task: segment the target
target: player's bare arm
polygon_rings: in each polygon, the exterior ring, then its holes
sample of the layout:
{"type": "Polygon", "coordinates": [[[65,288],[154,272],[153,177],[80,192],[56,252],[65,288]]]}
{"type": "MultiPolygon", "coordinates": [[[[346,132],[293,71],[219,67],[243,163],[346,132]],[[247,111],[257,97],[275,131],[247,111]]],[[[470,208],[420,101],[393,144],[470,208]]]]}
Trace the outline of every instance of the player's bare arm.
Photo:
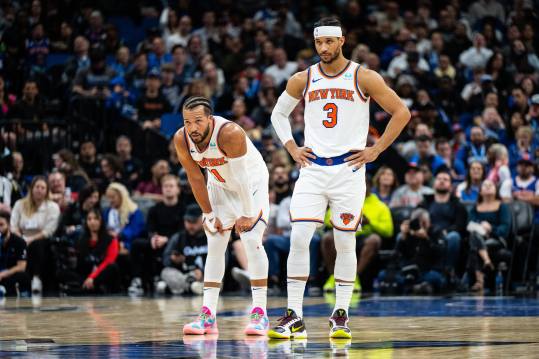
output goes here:
{"type": "Polygon", "coordinates": [[[277,104],[274,109],[272,115],[272,123],[283,144],[295,161],[303,167],[311,164],[310,159],[316,158],[311,149],[307,147],[299,147],[293,139],[288,117],[302,97],[307,81],[308,75],[306,70],[295,74],[288,80],[285,92],[280,97],[277,104]]]}
{"type": "MultiPolygon", "coordinates": [[[[197,163],[194,161],[189,152],[188,146],[185,140],[185,136],[184,134],[185,128],[181,128],[176,133],[174,137],[174,143],[179,160],[182,166],[185,170],[194,195],[197,202],[201,208],[204,214],[212,213],[212,209],[207,190],[205,177],[197,163]]],[[[222,225],[219,219],[215,217],[215,222],[213,226],[218,232],[222,232],[222,225]]]]}
{"type": "Polygon", "coordinates": [[[231,165],[235,167],[234,171],[235,176],[238,180],[235,184],[238,193],[244,206],[244,215],[237,219],[235,223],[236,230],[240,233],[251,229],[257,219],[249,186],[247,181],[245,180],[249,174],[248,164],[244,157],[247,152],[247,144],[245,132],[236,124],[231,123],[222,128],[218,138],[219,146],[226,154],[229,159],[231,165]]]}
{"type": "Polygon", "coordinates": [[[366,69],[359,69],[359,79],[358,84],[363,92],[367,94],[373,99],[387,112],[392,116],[383,134],[374,145],[363,150],[358,151],[353,155],[346,158],[349,166],[354,166],[358,169],[365,164],[376,160],[381,153],[390,146],[399,135],[409,121],[411,116],[409,110],[404,103],[394,91],[387,85],[383,79],[377,72],[366,69]]]}

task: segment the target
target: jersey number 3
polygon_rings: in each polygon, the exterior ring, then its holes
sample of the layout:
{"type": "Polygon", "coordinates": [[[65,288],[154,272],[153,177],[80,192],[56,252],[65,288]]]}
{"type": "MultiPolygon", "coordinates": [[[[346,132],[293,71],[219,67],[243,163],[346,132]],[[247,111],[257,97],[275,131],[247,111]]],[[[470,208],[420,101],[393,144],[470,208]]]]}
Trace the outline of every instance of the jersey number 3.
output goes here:
{"type": "Polygon", "coordinates": [[[211,169],[210,171],[218,181],[223,183],[227,182],[225,180],[219,173],[216,169],[211,169]]]}
{"type": "Polygon", "coordinates": [[[336,126],[337,124],[337,120],[338,108],[336,104],[334,103],[327,103],[323,108],[324,111],[327,111],[327,120],[323,120],[323,125],[327,128],[332,128],[336,126]]]}

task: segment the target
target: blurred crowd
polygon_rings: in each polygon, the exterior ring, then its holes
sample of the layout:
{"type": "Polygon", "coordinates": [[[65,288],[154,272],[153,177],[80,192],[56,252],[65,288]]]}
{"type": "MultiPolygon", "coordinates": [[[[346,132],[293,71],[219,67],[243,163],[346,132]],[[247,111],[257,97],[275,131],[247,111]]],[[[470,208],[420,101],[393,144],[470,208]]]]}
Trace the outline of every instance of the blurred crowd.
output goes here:
{"type": "MultiPolygon", "coordinates": [[[[276,138],[270,122],[271,112],[289,77],[319,61],[312,43],[312,26],[320,17],[334,15],[341,19],[346,39],[343,49],[344,56],[380,73],[411,110],[412,120],[392,147],[367,167],[369,188],[364,207],[361,231],[357,233],[358,288],[396,293],[433,293],[494,290],[501,276],[507,287],[536,273],[539,210],[539,34],[538,4],[536,0],[498,1],[494,0],[460,1],[417,0],[412,2],[341,0],[333,2],[297,0],[239,1],[74,1],[4,0],[0,4],[0,293],[129,293],[137,296],[146,293],[201,294],[206,247],[199,209],[170,139],[182,123],[181,104],[192,94],[210,97],[215,113],[241,125],[263,155],[270,171],[271,216],[264,243],[270,261],[270,294],[281,294],[286,282],[286,259],[290,244],[289,200],[300,170],[276,138]]],[[[311,241],[311,295],[334,290],[333,270],[335,255],[331,225],[327,220],[311,241]]],[[[232,291],[249,287],[245,252],[237,236],[232,236],[223,289],[232,291]]],[[[384,130],[390,116],[371,100],[369,144],[373,144],[384,130]]],[[[290,118],[296,142],[303,143],[303,106],[300,102],[290,118]]]]}

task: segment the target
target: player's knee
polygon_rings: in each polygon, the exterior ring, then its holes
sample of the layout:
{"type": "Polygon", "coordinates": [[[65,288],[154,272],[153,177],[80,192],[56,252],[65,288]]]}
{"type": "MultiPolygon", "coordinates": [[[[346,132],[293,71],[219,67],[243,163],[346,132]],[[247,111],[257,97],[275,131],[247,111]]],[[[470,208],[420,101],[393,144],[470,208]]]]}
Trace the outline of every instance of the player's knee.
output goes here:
{"type": "Polygon", "coordinates": [[[335,231],[334,236],[335,248],[338,253],[342,253],[355,252],[356,244],[355,232],[335,231]]]}
{"type": "Polygon", "coordinates": [[[292,225],[290,249],[291,252],[308,252],[311,239],[316,229],[316,223],[306,222],[304,223],[295,223],[292,225]]]}

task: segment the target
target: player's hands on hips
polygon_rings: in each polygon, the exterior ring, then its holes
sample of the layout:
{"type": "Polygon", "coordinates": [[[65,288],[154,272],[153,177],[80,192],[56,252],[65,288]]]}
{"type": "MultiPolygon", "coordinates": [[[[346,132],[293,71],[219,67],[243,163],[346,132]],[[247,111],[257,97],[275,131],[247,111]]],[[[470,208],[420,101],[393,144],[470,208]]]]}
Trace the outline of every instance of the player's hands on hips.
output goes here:
{"type": "Polygon", "coordinates": [[[312,149],[311,149],[307,147],[298,147],[290,151],[290,153],[294,160],[302,166],[300,167],[305,167],[311,164],[310,158],[311,159],[316,159],[316,157],[313,153],[312,149]]]}
{"type": "Polygon", "coordinates": [[[255,217],[247,217],[243,216],[239,218],[238,218],[235,223],[235,227],[237,232],[240,233],[250,230],[253,226],[254,225],[257,218],[255,217]]]}
{"type": "Polygon", "coordinates": [[[374,146],[370,146],[372,147],[367,147],[363,150],[351,150],[354,154],[345,158],[345,162],[347,162],[349,166],[354,166],[354,169],[357,170],[363,166],[364,164],[369,163],[375,161],[378,157],[380,153],[374,146]]]}

